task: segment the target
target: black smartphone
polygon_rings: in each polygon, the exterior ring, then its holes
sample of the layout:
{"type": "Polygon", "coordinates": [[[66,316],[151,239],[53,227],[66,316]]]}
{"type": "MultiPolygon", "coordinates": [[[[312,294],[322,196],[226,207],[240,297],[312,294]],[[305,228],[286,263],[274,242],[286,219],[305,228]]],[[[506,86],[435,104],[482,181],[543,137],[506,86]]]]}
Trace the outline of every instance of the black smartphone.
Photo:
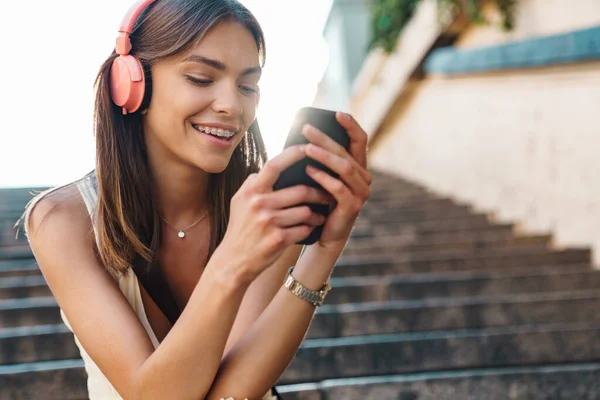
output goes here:
{"type": "MultiPolygon", "coordinates": [[[[309,143],[308,139],[301,134],[302,127],[307,124],[311,124],[331,138],[347,150],[349,149],[350,139],[346,131],[335,118],[335,111],[311,107],[305,107],[298,110],[294,118],[284,146],[285,149],[290,146],[309,143]]],[[[274,191],[297,185],[304,185],[324,190],[323,188],[306,173],[306,166],[311,165],[324,171],[337,178],[337,174],[324,165],[308,157],[306,157],[292,165],[283,171],[273,187],[274,191]]],[[[296,244],[308,245],[316,243],[321,237],[323,225],[315,227],[309,236],[296,244]]],[[[326,216],[330,214],[332,207],[324,204],[302,203],[308,205],[313,212],[326,216]]]]}

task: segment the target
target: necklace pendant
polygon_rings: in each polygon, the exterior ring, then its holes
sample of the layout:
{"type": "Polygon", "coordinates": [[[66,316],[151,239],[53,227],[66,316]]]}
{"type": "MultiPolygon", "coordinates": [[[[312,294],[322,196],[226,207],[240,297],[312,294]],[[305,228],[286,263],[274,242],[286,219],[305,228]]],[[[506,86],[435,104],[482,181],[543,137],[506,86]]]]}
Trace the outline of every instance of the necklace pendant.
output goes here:
{"type": "Polygon", "coordinates": [[[178,236],[179,238],[183,239],[185,236],[185,232],[183,231],[179,231],[178,236]]]}

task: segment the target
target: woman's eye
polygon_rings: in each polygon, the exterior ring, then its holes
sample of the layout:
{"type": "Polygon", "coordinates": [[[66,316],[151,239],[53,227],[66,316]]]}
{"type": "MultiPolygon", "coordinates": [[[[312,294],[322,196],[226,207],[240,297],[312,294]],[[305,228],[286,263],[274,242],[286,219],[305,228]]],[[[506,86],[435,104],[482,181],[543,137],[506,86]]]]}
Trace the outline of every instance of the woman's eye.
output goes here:
{"type": "Polygon", "coordinates": [[[186,76],[187,80],[191,81],[192,83],[200,85],[207,85],[212,83],[212,80],[206,79],[202,79],[191,76],[186,76]]]}
{"type": "Polygon", "coordinates": [[[259,88],[245,85],[240,86],[240,87],[244,92],[254,94],[259,93],[259,88]]]}

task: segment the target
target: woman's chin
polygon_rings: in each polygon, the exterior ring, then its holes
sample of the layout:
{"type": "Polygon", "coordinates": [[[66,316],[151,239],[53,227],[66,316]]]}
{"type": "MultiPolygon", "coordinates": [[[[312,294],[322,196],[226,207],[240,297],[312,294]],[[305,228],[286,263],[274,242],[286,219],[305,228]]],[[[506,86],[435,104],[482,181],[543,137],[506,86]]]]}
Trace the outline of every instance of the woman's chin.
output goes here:
{"type": "Polygon", "coordinates": [[[198,168],[208,173],[215,174],[219,174],[223,172],[227,167],[229,163],[229,159],[225,160],[205,160],[201,163],[194,163],[198,168]]]}

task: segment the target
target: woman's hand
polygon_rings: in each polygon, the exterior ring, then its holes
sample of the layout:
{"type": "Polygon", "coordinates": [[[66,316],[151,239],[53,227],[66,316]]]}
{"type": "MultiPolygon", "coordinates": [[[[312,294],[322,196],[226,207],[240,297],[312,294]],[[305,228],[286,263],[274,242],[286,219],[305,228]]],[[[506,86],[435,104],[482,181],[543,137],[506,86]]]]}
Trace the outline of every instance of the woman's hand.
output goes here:
{"type": "Polygon", "coordinates": [[[370,186],[372,181],[372,176],[366,169],[367,135],[354,119],[350,115],[338,112],[335,119],[346,129],[351,141],[348,151],[322,132],[309,125],[305,126],[302,132],[311,143],[306,146],[306,155],[326,166],[339,175],[338,179],[318,169],[308,166],[307,173],[328,192],[336,200],[336,205],[326,221],[319,243],[321,247],[341,252],[344,248],[356,219],[364,204],[371,194],[370,186]]]}
{"type": "Polygon", "coordinates": [[[325,217],[315,213],[307,206],[298,206],[303,203],[333,204],[332,196],[321,190],[303,185],[299,185],[274,191],[273,187],[282,172],[287,168],[307,156],[306,145],[290,146],[276,157],[266,162],[259,173],[251,174],[232,198],[229,222],[224,238],[217,251],[222,255],[221,259],[226,260],[226,268],[233,268],[232,274],[243,283],[248,284],[275,261],[287,247],[306,238],[315,227],[325,223],[325,217]]]}

